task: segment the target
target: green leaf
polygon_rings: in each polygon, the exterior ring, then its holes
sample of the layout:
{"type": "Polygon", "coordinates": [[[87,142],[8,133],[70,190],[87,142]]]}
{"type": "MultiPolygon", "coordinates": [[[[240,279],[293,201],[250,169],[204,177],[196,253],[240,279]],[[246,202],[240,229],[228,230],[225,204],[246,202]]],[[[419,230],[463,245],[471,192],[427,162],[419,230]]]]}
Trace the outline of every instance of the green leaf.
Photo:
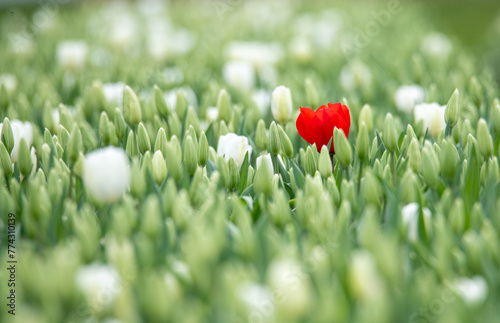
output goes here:
{"type": "Polygon", "coordinates": [[[468,162],[468,167],[464,178],[463,195],[465,210],[466,219],[465,220],[465,230],[470,229],[470,217],[471,211],[475,202],[479,201],[479,195],[480,185],[479,181],[480,177],[480,173],[479,164],[476,151],[473,145],[468,162]]]}
{"type": "Polygon", "coordinates": [[[243,162],[240,168],[240,178],[238,188],[238,192],[240,193],[244,191],[247,186],[248,173],[249,161],[248,151],[245,155],[244,161],[243,162]]]}
{"type": "Polygon", "coordinates": [[[294,177],[297,187],[302,188],[304,187],[305,180],[304,179],[304,175],[296,164],[294,160],[292,163],[292,165],[294,177]]]}

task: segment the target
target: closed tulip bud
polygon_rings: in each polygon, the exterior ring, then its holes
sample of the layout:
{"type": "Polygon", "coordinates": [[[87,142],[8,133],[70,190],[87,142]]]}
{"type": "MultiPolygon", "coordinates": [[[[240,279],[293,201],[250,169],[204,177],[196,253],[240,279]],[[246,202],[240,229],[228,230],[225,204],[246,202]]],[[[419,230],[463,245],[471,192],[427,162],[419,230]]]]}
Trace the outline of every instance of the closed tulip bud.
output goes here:
{"type": "Polygon", "coordinates": [[[385,118],[384,123],[384,127],[383,140],[386,147],[390,152],[394,152],[397,150],[398,146],[398,134],[396,129],[396,125],[394,121],[393,117],[391,113],[388,113],[385,118]]]}
{"type": "Polygon", "coordinates": [[[351,164],[352,160],[352,148],[343,131],[335,127],[334,130],[334,141],[335,153],[343,167],[347,167],[351,164]]]}
{"type": "Polygon", "coordinates": [[[256,145],[259,150],[266,150],[267,148],[267,139],[266,128],[264,120],[260,119],[257,124],[255,137],[256,145]]]}
{"type": "Polygon", "coordinates": [[[369,203],[377,205],[380,205],[383,195],[383,191],[378,179],[373,175],[371,171],[367,171],[364,179],[363,188],[363,192],[365,200],[369,203]]]}
{"type": "Polygon", "coordinates": [[[277,155],[279,153],[280,149],[280,138],[277,126],[275,122],[273,121],[270,126],[269,133],[268,144],[270,153],[273,155],[277,155]]]}
{"type": "Polygon", "coordinates": [[[431,188],[436,188],[439,180],[440,165],[436,154],[432,146],[429,141],[426,141],[422,150],[422,174],[425,181],[431,188]]]}
{"type": "Polygon", "coordinates": [[[200,123],[196,112],[193,107],[189,106],[188,111],[187,109],[186,125],[189,125],[190,128],[194,128],[193,129],[196,135],[197,136],[192,138],[195,139],[196,139],[200,132],[201,132],[200,123]]]}
{"type": "Polygon", "coordinates": [[[332,165],[328,148],[324,145],[321,150],[321,151],[318,164],[318,169],[320,173],[323,178],[327,178],[332,175],[332,165]]]}
{"type": "Polygon", "coordinates": [[[225,89],[221,89],[219,93],[217,103],[218,115],[218,119],[224,121],[226,124],[230,122],[231,116],[231,104],[229,95],[225,89]]]}
{"type": "Polygon", "coordinates": [[[444,115],[445,120],[447,123],[449,122],[451,126],[455,126],[457,124],[459,117],[460,113],[459,98],[459,93],[458,89],[455,89],[447,104],[444,115]]]}
{"type": "Polygon", "coordinates": [[[228,170],[229,176],[228,189],[232,191],[236,189],[238,185],[239,181],[239,171],[238,166],[232,157],[228,162],[228,170]]]}
{"type": "Polygon", "coordinates": [[[183,149],[184,163],[186,169],[190,175],[193,175],[196,170],[198,162],[198,155],[197,148],[191,136],[188,136],[184,142],[184,151],[183,149]]]}
{"type": "Polygon", "coordinates": [[[278,129],[281,147],[284,156],[289,159],[293,157],[293,146],[291,141],[286,133],[280,125],[277,126],[278,129]]]}
{"type": "Polygon", "coordinates": [[[114,115],[114,124],[116,129],[116,133],[119,139],[122,140],[126,134],[127,126],[127,125],[124,119],[123,114],[120,108],[115,108],[114,115]]]}
{"type": "Polygon", "coordinates": [[[316,171],[316,162],[313,154],[314,154],[310,146],[306,149],[304,169],[306,173],[311,175],[312,177],[316,171]]]}
{"type": "Polygon", "coordinates": [[[151,153],[152,152],[148,151],[142,156],[141,161],[141,171],[143,172],[143,176],[147,176],[148,171],[151,171],[152,167],[152,158],[151,153]]]}
{"type": "Polygon", "coordinates": [[[177,115],[177,114],[171,114],[168,118],[168,120],[169,132],[171,136],[175,136],[180,137],[182,129],[181,121],[177,115]]]}
{"type": "Polygon", "coordinates": [[[417,176],[416,176],[414,172],[409,170],[404,175],[401,181],[402,184],[401,189],[401,198],[404,203],[410,203],[418,201],[418,193],[421,189],[419,180],[417,176]]]}
{"type": "Polygon", "coordinates": [[[376,136],[372,141],[372,142],[370,150],[370,159],[372,159],[374,158],[376,153],[378,149],[378,140],[376,136]]]}
{"type": "Polygon", "coordinates": [[[68,156],[70,163],[75,163],[78,158],[80,153],[82,149],[82,140],[81,131],[76,127],[74,127],[74,129],[71,134],[69,140],[68,146],[67,148],[68,156]]]}
{"type": "Polygon", "coordinates": [[[138,156],[139,152],[137,142],[136,137],[132,130],[131,129],[127,138],[126,149],[127,154],[132,157],[137,156],[138,156]]]}
{"type": "Polygon", "coordinates": [[[125,121],[129,124],[132,128],[140,123],[142,119],[142,115],[140,103],[135,93],[129,86],[125,86],[123,94],[123,113],[125,121]]]}
{"type": "Polygon", "coordinates": [[[461,198],[457,198],[453,203],[448,216],[449,221],[451,225],[451,227],[455,232],[457,234],[462,234],[464,230],[465,226],[465,221],[464,204],[462,199],[461,198]]]}
{"type": "Polygon", "coordinates": [[[462,125],[461,134],[462,140],[468,139],[467,138],[468,136],[473,133],[472,125],[468,119],[464,119],[462,125]]]}
{"type": "Polygon", "coordinates": [[[188,106],[188,102],[184,92],[183,90],[177,90],[176,95],[177,96],[176,101],[175,110],[180,119],[184,119],[188,106]]]}
{"type": "Polygon", "coordinates": [[[444,140],[441,146],[440,158],[441,168],[444,176],[450,179],[453,179],[456,173],[459,160],[458,152],[456,148],[451,139],[447,139],[449,140],[444,140]]]}
{"type": "Polygon", "coordinates": [[[133,196],[138,199],[141,199],[146,190],[146,183],[144,175],[142,172],[140,167],[138,158],[133,158],[132,160],[131,175],[131,185],[130,189],[133,196]]]}
{"type": "Polygon", "coordinates": [[[497,134],[500,133],[500,100],[497,98],[495,98],[493,102],[493,106],[491,116],[494,128],[497,134]]]}
{"type": "Polygon", "coordinates": [[[58,141],[64,149],[66,147],[69,141],[70,134],[69,133],[64,126],[60,125],[59,124],[58,131],[58,136],[57,134],[58,141]]]}
{"type": "Polygon", "coordinates": [[[166,133],[164,129],[165,128],[160,128],[158,131],[155,142],[154,149],[156,151],[160,150],[164,156],[166,155],[166,151],[167,139],[166,133]]]}
{"type": "Polygon", "coordinates": [[[305,83],[306,99],[309,106],[314,109],[318,106],[319,98],[319,97],[318,93],[314,84],[310,78],[306,78],[305,83]]]}
{"type": "Polygon", "coordinates": [[[363,161],[367,159],[369,154],[369,139],[368,130],[365,122],[361,122],[356,143],[356,152],[358,157],[360,161],[363,161]]]}
{"type": "Polygon", "coordinates": [[[199,141],[198,144],[198,153],[199,163],[201,166],[205,166],[209,158],[209,146],[208,141],[204,132],[202,131],[200,135],[199,141]]]}
{"type": "Polygon", "coordinates": [[[160,185],[163,183],[167,176],[167,168],[165,160],[161,151],[157,150],[154,155],[152,159],[152,172],[153,178],[158,185],[160,185]]]}
{"type": "Polygon", "coordinates": [[[290,89],[284,86],[279,86],[274,89],[272,94],[271,109],[274,119],[278,122],[283,124],[288,121],[292,114],[292,98],[290,89]]]}
{"type": "Polygon", "coordinates": [[[161,90],[156,86],[154,87],[155,101],[156,108],[158,112],[163,118],[167,118],[169,116],[170,112],[169,108],[168,107],[163,94],[161,90]]]}
{"type": "Polygon", "coordinates": [[[1,140],[4,144],[9,154],[11,154],[12,150],[13,150],[15,141],[13,132],[9,119],[6,117],[3,122],[1,129],[1,140]]]}
{"type": "Polygon", "coordinates": [[[226,189],[229,185],[229,169],[227,163],[222,156],[218,156],[216,164],[217,168],[218,173],[219,171],[220,176],[220,180],[223,185],[226,189]]]}
{"type": "Polygon", "coordinates": [[[260,166],[257,170],[255,175],[254,184],[254,189],[257,194],[261,193],[269,197],[272,193],[272,180],[273,174],[269,171],[270,167],[272,170],[272,165],[268,165],[269,159],[263,158],[260,166]]]}
{"type": "Polygon", "coordinates": [[[412,139],[409,146],[408,153],[408,158],[409,164],[411,168],[415,173],[419,173],[421,171],[421,167],[422,163],[421,158],[420,146],[417,140],[416,139],[412,139]]]}
{"type": "Polygon", "coordinates": [[[137,136],[138,147],[141,154],[145,154],[146,151],[150,151],[151,149],[151,143],[147,132],[142,122],[140,122],[138,127],[137,136]]]}
{"type": "Polygon", "coordinates": [[[30,175],[32,168],[32,162],[30,156],[30,150],[26,142],[23,137],[20,142],[19,153],[19,159],[18,159],[20,171],[21,173],[24,177],[28,177],[30,175]]]}
{"type": "Polygon", "coordinates": [[[497,157],[495,156],[488,161],[488,173],[487,177],[491,182],[496,183],[500,181],[500,171],[497,157]]]}
{"type": "Polygon", "coordinates": [[[363,121],[366,125],[368,132],[371,132],[373,128],[373,118],[371,109],[369,105],[365,104],[362,108],[359,115],[358,122],[358,127],[361,127],[361,123],[362,125],[363,121]]]}
{"type": "Polygon", "coordinates": [[[0,142],[0,160],[2,168],[4,174],[8,177],[12,176],[13,172],[12,169],[12,165],[10,155],[7,150],[3,142],[0,142]]]}
{"type": "Polygon", "coordinates": [[[172,142],[171,142],[167,144],[166,149],[166,156],[165,154],[166,164],[169,172],[177,183],[179,183],[182,177],[181,161],[177,158],[183,156],[178,156],[175,146],[172,142]]]}
{"type": "Polygon", "coordinates": [[[481,118],[478,122],[477,129],[477,137],[478,147],[480,152],[484,158],[489,158],[493,153],[493,144],[491,136],[488,129],[488,126],[485,120],[481,118]]]}
{"type": "MultiPolygon", "coordinates": [[[[118,141],[115,130],[114,125],[110,121],[108,115],[103,111],[100,116],[99,131],[103,139],[104,144],[109,145],[116,145],[118,141]]],[[[59,131],[58,136],[61,143],[64,148],[66,141],[66,134],[67,132],[62,125],[59,125],[59,131]],[[61,131],[65,132],[61,135],[61,131]]],[[[69,139],[69,132],[68,137],[69,139]]]]}
{"type": "MultiPolygon", "coordinates": [[[[85,158],[82,152],[79,152],[77,159],[74,164],[73,171],[75,176],[79,177],[77,178],[82,178],[83,174],[83,165],[85,158]]],[[[43,151],[43,148],[42,149],[43,151]]]]}

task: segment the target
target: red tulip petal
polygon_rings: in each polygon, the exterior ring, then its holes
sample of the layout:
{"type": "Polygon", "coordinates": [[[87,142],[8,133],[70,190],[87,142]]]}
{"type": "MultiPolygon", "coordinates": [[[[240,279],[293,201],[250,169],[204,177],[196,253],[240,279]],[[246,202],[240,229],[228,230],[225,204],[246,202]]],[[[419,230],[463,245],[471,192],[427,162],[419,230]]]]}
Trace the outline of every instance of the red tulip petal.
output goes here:
{"type": "Polygon", "coordinates": [[[296,121],[296,126],[300,136],[305,140],[310,143],[314,142],[314,138],[312,133],[309,130],[311,129],[310,125],[311,123],[311,119],[313,119],[315,115],[314,111],[312,109],[308,108],[304,108],[300,107],[300,113],[296,121]]]}

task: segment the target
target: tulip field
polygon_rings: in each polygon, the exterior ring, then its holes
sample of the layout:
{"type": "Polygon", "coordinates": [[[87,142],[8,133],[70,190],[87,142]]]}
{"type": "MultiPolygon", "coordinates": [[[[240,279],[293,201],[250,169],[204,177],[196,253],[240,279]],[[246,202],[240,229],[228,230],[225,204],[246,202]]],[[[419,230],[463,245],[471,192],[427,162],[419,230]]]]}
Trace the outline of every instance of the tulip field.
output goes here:
{"type": "MultiPolygon", "coordinates": [[[[322,322],[500,322],[500,93],[498,67],[499,51],[484,49],[500,40],[500,7],[484,0],[482,9],[462,4],[475,38],[486,46],[472,45],[445,21],[435,22],[424,3],[404,0],[351,2],[343,1],[279,1],[225,0],[189,1],[50,1],[0,4],[0,322],[45,323],[213,322],[221,323],[322,322]]],[[[447,17],[459,15],[460,3],[448,2],[447,17]]]]}

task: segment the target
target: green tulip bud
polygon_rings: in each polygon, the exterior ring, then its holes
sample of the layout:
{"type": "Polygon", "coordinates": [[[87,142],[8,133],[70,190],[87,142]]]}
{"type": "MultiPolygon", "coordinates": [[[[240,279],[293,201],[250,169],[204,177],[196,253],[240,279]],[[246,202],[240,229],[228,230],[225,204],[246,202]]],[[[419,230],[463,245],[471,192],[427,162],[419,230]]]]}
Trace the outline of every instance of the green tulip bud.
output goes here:
{"type": "Polygon", "coordinates": [[[383,191],[378,179],[375,177],[371,171],[367,171],[364,179],[363,188],[363,194],[366,201],[371,204],[380,205],[383,197],[383,191]]]}
{"type": "Polygon", "coordinates": [[[374,158],[376,153],[378,149],[378,142],[377,137],[374,137],[374,140],[373,138],[370,150],[370,159],[372,159],[374,158]]]}
{"type": "MultiPolygon", "coordinates": [[[[103,111],[100,116],[99,129],[100,134],[103,138],[104,145],[116,145],[118,141],[115,130],[114,125],[110,121],[107,113],[103,111]]],[[[59,140],[64,148],[66,144],[65,137],[61,137],[59,133],[59,140]]],[[[64,128],[62,125],[59,125],[59,129],[64,128]]],[[[69,139],[69,132],[68,137],[69,139]]]]}
{"type": "Polygon", "coordinates": [[[397,150],[398,146],[398,134],[396,128],[396,124],[391,113],[388,113],[385,118],[384,123],[384,130],[383,137],[384,143],[389,152],[394,152],[397,150]]]}
{"type": "Polygon", "coordinates": [[[198,154],[196,146],[191,136],[187,136],[186,140],[184,142],[184,149],[183,153],[184,157],[184,164],[187,170],[190,175],[193,175],[196,170],[198,163],[198,154]]]}
{"type": "Polygon", "coordinates": [[[273,175],[269,170],[272,169],[272,165],[268,165],[269,161],[268,159],[262,157],[261,165],[257,170],[255,175],[254,186],[254,190],[257,194],[261,193],[269,197],[272,193],[272,179],[273,175]]]}
{"type": "Polygon", "coordinates": [[[174,143],[171,142],[167,144],[166,149],[166,156],[165,156],[167,168],[169,172],[177,183],[179,183],[182,177],[181,162],[181,160],[179,160],[179,157],[182,158],[182,155],[179,156],[174,143]]]}
{"type": "Polygon", "coordinates": [[[32,163],[30,154],[30,150],[24,138],[21,138],[19,149],[19,159],[18,157],[20,171],[21,173],[24,177],[28,177],[30,175],[32,168],[32,163]]]}
{"type": "Polygon", "coordinates": [[[118,138],[122,140],[126,134],[127,126],[127,125],[124,119],[122,111],[118,108],[115,108],[114,115],[114,125],[116,129],[116,133],[118,138]]]}
{"type": "Polygon", "coordinates": [[[440,165],[436,154],[429,141],[426,141],[422,150],[422,174],[425,181],[430,187],[436,188],[439,180],[440,165]]]}
{"type": "Polygon", "coordinates": [[[306,100],[309,106],[313,109],[314,109],[319,106],[318,105],[319,101],[319,96],[315,86],[310,78],[306,78],[305,82],[306,100]]]}
{"type": "Polygon", "coordinates": [[[96,134],[93,128],[86,122],[81,122],[79,123],[82,136],[82,141],[84,148],[88,151],[93,150],[97,147],[98,143],[98,139],[96,134]]]}
{"type": "Polygon", "coordinates": [[[257,148],[260,150],[266,150],[267,148],[267,139],[266,128],[264,120],[260,119],[257,124],[255,139],[257,148]]]}
{"type": "Polygon", "coordinates": [[[58,135],[57,135],[59,143],[60,143],[63,148],[65,148],[67,145],[69,141],[70,134],[69,133],[63,125],[59,125],[58,130],[58,135]]]}
{"type": "Polygon", "coordinates": [[[182,148],[177,136],[172,136],[170,140],[170,143],[174,149],[175,153],[175,156],[180,164],[181,164],[183,160],[182,155],[182,148]]]}
{"type": "Polygon", "coordinates": [[[169,116],[170,112],[166,102],[164,98],[163,94],[159,88],[155,85],[154,90],[155,98],[155,102],[156,108],[159,113],[163,118],[167,118],[169,116]]]}
{"type": "Polygon", "coordinates": [[[138,156],[139,153],[139,149],[137,143],[136,137],[133,131],[131,129],[127,138],[126,149],[127,154],[132,157],[137,156],[138,156]]]}
{"type": "Polygon", "coordinates": [[[273,90],[271,102],[271,111],[275,120],[282,124],[286,123],[292,115],[293,104],[292,103],[292,95],[290,89],[284,86],[278,86],[273,90]]]}
{"type": "Polygon", "coordinates": [[[413,171],[408,170],[403,176],[401,183],[402,183],[401,190],[401,197],[402,201],[406,204],[418,201],[418,193],[421,189],[419,180],[413,171]]]}
{"type": "Polygon", "coordinates": [[[417,140],[415,138],[411,140],[408,151],[408,158],[409,164],[411,168],[415,173],[419,173],[421,169],[421,157],[420,146],[417,140]]]}
{"type": "Polygon", "coordinates": [[[447,123],[449,122],[451,126],[455,126],[457,124],[459,117],[460,113],[459,98],[459,93],[458,89],[455,89],[447,104],[445,111],[445,115],[444,116],[447,123]]]}
{"type": "Polygon", "coordinates": [[[468,136],[473,133],[472,125],[468,119],[464,119],[462,125],[461,134],[462,140],[467,139],[468,136]]]}
{"type": "Polygon", "coordinates": [[[222,120],[219,122],[218,129],[218,135],[221,136],[228,134],[230,131],[224,120],[222,120]]]}
{"type": "Polygon", "coordinates": [[[60,121],[59,124],[64,126],[66,129],[70,129],[73,123],[74,123],[72,114],[71,114],[69,110],[64,104],[60,104],[59,107],[59,117],[60,121]]]}
{"type": "Polygon", "coordinates": [[[358,136],[356,142],[356,152],[358,157],[360,161],[364,161],[368,158],[369,152],[369,139],[368,130],[365,122],[363,120],[359,128],[358,136]]]}
{"type": "Polygon", "coordinates": [[[157,185],[161,185],[163,183],[167,176],[167,166],[165,160],[161,151],[157,150],[154,155],[152,159],[152,174],[153,178],[157,184],[157,185]]]}
{"type": "Polygon", "coordinates": [[[183,90],[178,89],[176,93],[177,96],[175,110],[180,119],[181,118],[184,119],[188,106],[188,102],[183,90]]]}
{"type": "Polygon", "coordinates": [[[450,179],[453,179],[456,173],[459,160],[459,155],[457,150],[455,146],[449,138],[448,140],[444,140],[441,146],[440,158],[441,168],[444,176],[450,179]]]}
{"type": "Polygon", "coordinates": [[[150,151],[151,149],[151,143],[149,137],[149,136],[143,123],[141,122],[140,122],[138,127],[137,136],[138,147],[141,154],[145,154],[146,151],[150,151]]]}
{"type": "Polygon", "coordinates": [[[228,188],[230,179],[229,178],[229,169],[224,157],[220,156],[218,156],[216,163],[217,169],[220,175],[220,179],[224,187],[228,188]]]}
{"type": "Polygon", "coordinates": [[[324,145],[321,149],[318,165],[318,169],[320,173],[323,178],[327,178],[332,175],[332,165],[328,148],[324,145]]]}
{"type": "Polygon", "coordinates": [[[238,166],[234,160],[233,158],[230,158],[228,162],[228,168],[229,178],[228,189],[232,191],[236,189],[238,185],[239,181],[239,170],[238,166]]]}
{"type": "Polygon", "coordinates": [[[280,142],[281,144],[281,149],[283,153],[284,156],[289,159],[293,157],[293,152],[294,154],[292,143],[288,136],[280,125],[277,126],[278,129],[280,142]]]}
{"type": "Polygon", "coordinates": [[[500,100],[497,98],[495,98],[493,102],[493,106],[491,116],[494,128],[497,134],[500,133],[500,100]]]}
{"type": "Polygon", "coordinates": [[[10,155],[8,151],[3,142],[0,141],[0,160],[2,168],[4,174],[8,177],[12,176],[13,173],[11,160],[10,155]]]}
{"type": "Polygon", "coordinates": [[[276,155],[279,153],[280,149],[280,138],[277,126],[275,122],[273,121],[270,126],[269,133],[269,140],[268,142],[269,150],[272,155],[276,155]]]}
{"type": "Polygon", "coordinates": [[[200,123],[196,112],[193,107],[190,106],[187,111],[186,124],[187,125],[195,131],[196,137],[193,136],[193,139],[196,139],[200,132],[201,132],[200,123]]]}
{"type": "Polygon", "coordinates": [[[129,86],[125,86],[123,94],[123,113],[125,121],[132,127],[136,126],[140,121],[141,123],[142,115],[141,108],[139,100],[134,92],[129,86]]]}
{"type": "Polygon", "coordinates": [[[363,121],[366,125],[368,132],[371,132],[373,128],[373,122],[372,111],[369,105],[365,104],[362,108],[359,115],[358,122],[358,127],[360,128],[363,121]]]}
{"type": "Polygon", "coordinates": [[[464,204],[462,199],[461,198],[457,198],[453,203],[448,216],[452,229],[458,234],[462,234],[465,227],[465,223],[464,204]]]}
{"type": "Polygon", "coordinates": [[[477,129],[477,137],[478,147],[480,152],[484,158],[489,158],[493,153],[493,145],[492,138],[489,132],[488,127],[488,126],[485,120],[481,118],[478,122],[477,129]]]}
{"type": "Polygon", "coordinates": [[[182,129],[181,121],[177,115],[178,114],[172,114],[168,117],[168,121],[169,131],[172,136],[174,135],[178,137],[180,137],[182,129]]]}
{"type": "Polygon", "coordinates": [[[352,160],[352,149],[350,144],[346,136],[343,131],[335,127],[334,132],[333,138],[334,144],[335,154],[344,168],[346,168],[351,164],[352,160]]]}
{"type": "Polygon", "coordinates": [[[4,143],[5,147],[9,153],[9,155],[12,151],[14,146],[14,137],[12,128],[9,119],[6,117],[3,122],[3,124],[1,134],[1,141],[4,143]]]}
{"type": "Polygon", "coordinates": [[[144,155],[142,156],[141,161],[141,170],[143,174],[143,176],[146,176],[148,170],[151,171],[152,165],[152,158],[151,153],[150,151],[146,151],[144,155]]]}
{"type": "Polygon", "coordinates": [[[74,164],[78,158],[81,150],[82,150],[82,138],[80,129],[76,127],[74,127],[74,129],[71,134],[69,140],[68,146],[67,147],[68,157],[70,162],[74,164]]]}
{"type": "Polygon", "coordinates": [[[202,131],[200,135],[199,141],[198,144],[198,151],[199,163],[201,166],[205,166],[208,160],[209,156],[209,146],[207,138],[204,132],[202,131]]]}
{"type": "Polygon", "coordinates": [[[491,182],[496,183],[500,181],[500,171],[497,157],[495,156],[488,161],[488,172],[487,177],[491,182]]]}
{"type": "Polygon", "coordinates": [[[221,89],[219,93],[217,102],[218,116],[218,120],[223,120],[226,124],[230,122],[231,116],[231,104],[229,95],[225,89],[221,89]]]}
{"type": "Polygon", "coordinates": [[[310,146],[309,146],[306,151],[305,158],[304,169],[307,174],[314,175],[314,174],[316,171],[316,162],[313,154],[314,154],[310,146]]]}
{"type": "Polygon", "coordinates": [[[82,152],[79,152],[78,156],[74,164],[73,171],[75,176],[79,177],[77,178],[82,178],[83,172],[83,166],[85,159],[85,158],[82,152]]]}
{"type": "Polygon", "coordinates": [[[166,155],[166,151],[167,139],[166,133],[164,129],[165,128],[160,128],[158,131],[155,142],[154,146],[154,150],[156,151],[160,150],[164,156],[166,155]]]}
{"type": "Polygon", "coordinates": [[[136,157],[132,158],[131,175],[131,184],[130,189],[133,196],[138,199],[141,199],[146,190],[146,183],[145,178],[142,172],[140,167],[138,158],[136,157]]]}

